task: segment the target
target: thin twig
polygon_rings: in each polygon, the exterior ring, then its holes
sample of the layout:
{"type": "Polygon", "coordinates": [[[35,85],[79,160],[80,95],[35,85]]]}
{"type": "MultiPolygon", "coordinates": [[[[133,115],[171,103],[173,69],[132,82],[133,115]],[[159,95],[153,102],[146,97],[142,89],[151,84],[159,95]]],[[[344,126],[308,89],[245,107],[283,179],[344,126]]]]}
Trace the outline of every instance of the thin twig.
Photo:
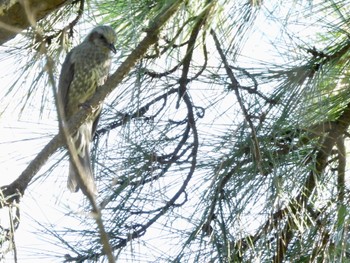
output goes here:
{"type": "MultiPolygon", "coordinates": [[[[168,97],[172,94],[176,93],[178,91],[177,87],[169,90],[163,94],[158,96],[135,111],[134,113],[130,114],[123,114],[121,120],[115,121],[101,128],[96,131],[95,136],[98,137],[110,131],[111,130],[121,126],[125,124],[126,122],[131,120],[135,118],[139,118],[145,115],[148,111],[152,105],[161,100],[162,100],[166,101],[168,97]]],[[[155,117],[161,111],[159,111],[150,117],[151,119],[155,117]]],[[[162,109],[165,105],[163,103],[162,109]]]]}
{"type": "MultiPolygon", "coordinates": [[[[15,232],[16,228],[14,224],[13,212],[12,207],[13,209],[13,205],[12,204],[9,208],[9,214],[10,224],[10,228],[11,242],[13,247],[14,257],[14,262],[17,263],[18,261],[17,253],[17,249],[15,241],[15,232]]],[[[17,206],[16,209],[18,209],[17,206]]]]}
{"type": "MultiPolygon", "coordinates": [[[[66,143],[72,158],[77,159],[76,152],[70,144],[69,135],[74,133],[86,120],[95,106],[99,105],[110,92],[117,87],[132,68],[144,55],[150,46],[156,42],[158,33],[161,28],[178,9],[178,8],[183,1],[179,0],[173,0],[164,7],[150,25],[145,37],[131,53],[104,85],[100,87],[90,102],[91,107],[82,110],[73,116],[65,125],[61,125],[62,128],[59,134],[55,136],[33,160],[17,179],[10,185],[1,188],[5,197],[8,205],[10,201],[19,200],[21,196],[17,194],[18,191],[23,194],[29,183],[39,170],[55,151],[66,143]]],[[[96,203],[95,197],[88,187],[81,187],[82,190],[89,200],[95,215],[95,219],[100,232],[101,242],[103,246],[104,254],[107,255],[109,262],[115,262],[112,252],[112,248],[108,241],[108,236],[106,232],[102,221],[101,212],[96,203]]],[[[50,69],[50,64],[52,61],[48,58],[48,66],[49,78],[54,90],[56,90],[54,83],[54,79],[52,71],[52,64],[50,69]]],[[[58,109],[59,119],[63,121],[63,107],[58,100],[58,109]]],[[[78,174],[81,174],[81,167],[79,167],[79,162],[72,162],[77,166],[78,174]]],[[[139,236],[143,233],[139,232],[134,235],[139,236]]],[[[82,179],[82,185],[85,185],[82,179]]],[[[159,216],[163,214],[162,212],[159,216]]]]}
{"type": "Polygon", "coordinates": [[[175,108],[179,108],[179,105],[181,100],[186,92],[188,82],[190,81],[188,77],[190,66],[192,59],[193,53],[199,32],[203,25],[205,25],[207,19],[213,6],[212,4],[208,4],[205,8],[203,12],[197,17],[197,20],[191,32],[189,40],[187,46],[187,48],[185,56],[183,59],[183,64],[182,73],[181,77],[179,81],[179,95],[178,100],[175,108]]]}
{"type": "Polygon", "coordinates": [[[73,35],[73,29],[77,23],[78,23],[82,16],[84,11],[84,6],[85,0],[77,0],[72,3],[72,5],[76,4],[78,2],[80,3],[76,17],[67,25],[53,34],[44,37],[44,41],[48,43],[51,43],[53,39],[60,35],[61,34],[63,34],[69,30],[69,37],[72,37],[73,35]]]}
{"type": "Polygon", "coordinates": [[[46,67],[49,78],[49,81],[53,90],[59,122],[60,130],[64,137],[66,146],[69,152],[71,162],[77,172],[77,179],[79,183],[80,188],[89,201],[92,208],[93,216],[98,227],[102,245],[104,252],[107,256],[109,263],[114,263],[115,261],[110,243],[103,223],[101,211],[97,205],[96,198],[95,194],[90,184],[86,182],[84,174],[84,170],[78,156],[77,150],[73,142],[72,135],[67,128],[65,119],[64,103],[58,95],[57,92],[56,82],[55,81],[53,71],[53,62],[51,57],[47,55],[46,51],[47,65],[46,67]]]}
{"type": "Polygon", "coordinates": [[[259,144],[257,137],[256,130],[249,116],[248,111],[245,106],[239,93],[239,89],[240,85],[238,81],[235,77],[231,69],[224,53],[220,45],[220,43],[218,39],[214,30],[210,30],[213,37],[215,44],[216,47],[224,65],[226,72],[231,82],[233,88],[235,92],[237,100],[239,104],[245,118],[251,130],[251,138],[253,146],[253,151],[254,157],[256,161],[258,169],[261,175],[265,175],[266,173],[263,168],[262,165],[262,161],[260,149],[259,144]]]}
{"type": "MultiPolygon", "coordinates": [[[[104,85],[100,87],[89,102],[92,107],[85,107],[75,114],[66,124],[68,132],[72,135],[82,125],[91,113],[92,110],[104,100],[122,81],[132,68],[143,56],[151,45],[156,41],[158,32],[161,28],[175,12],[179,6],[184,1],[180,0],[172,0],[154,20],[150,25],[147,35],[144,38],[112,75],[109,78],[104,85]]],[[[48,143],[30,163],[18,178],[9,185],[1,187],[8,206],[11,201],[15,200],[19,201],[21,193],[23,195],[25,190],[30,182],[39,170],[56,151],[59,148],[65,145],[64,138],[60,132],[48,143]]]]}
{"type": "MultiPolygon", "coordinates": [[[[308,201],[310,196],[314,190],[320,177],[323,173],[327,165],[329,157],[335,144],[338,143],[338,147],[343,147],[339,145],[339,137],[345,134],[350,124],[350,102],[336,121],[332,123],[332,129],[325,131],[326,135],[322,144],[317,152],[315,162],[315,168],[311,170],[305,183],[299,194],[294,198],[283,208],[275,212],[266,222],[256,234],[243,239],[250,239],[254,244],[266,233],[277,224],[285,219],[289,222],[285,224],[285,228],[283,229],[286,239],[282,240],[283,236],[277,239],[282,242],[284,247],[288,247],[290,241],[293,234],[292,232],[295,228],[295,224],[292,223],[297,213],[300,213],[300,209],[305,209],[311,214],[309,215],[315,214],[313,217],[320,226],[324,225],[316,218],[318,214],[313,212],[308,201]]],[[[321,244],[325,246],[329,239],[329,234],[325,233],[321,244]]],[[[275,261],[277,262],[283,258],[284,253],[275,255],[275,261]]],[[[243,250],[248,248],[247,246],[243,248],[243,250]]],[[[340,151],[343,152],[342,148],[340,151]]]]}
{"type": "Polygon", "coordinates": [[[339,136],[336,143],[337,147],[338,157],[338,166],[337,173],[338,171],[337,180],[338,196],[337,200],[338,200],[340,205],[343,205],[345,194],[345,181],[346,161],[346,149],[344,141],[344,136],[339,136]]]}

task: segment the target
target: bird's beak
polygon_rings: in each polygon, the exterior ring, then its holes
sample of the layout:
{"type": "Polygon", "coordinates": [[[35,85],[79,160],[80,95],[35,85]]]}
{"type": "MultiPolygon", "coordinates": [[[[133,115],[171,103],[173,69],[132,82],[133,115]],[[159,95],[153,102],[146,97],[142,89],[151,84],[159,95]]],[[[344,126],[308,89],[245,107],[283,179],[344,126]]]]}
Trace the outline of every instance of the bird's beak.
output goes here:
{"type": "Polygon", "coordinates": [[[111,51],[115,54],[116,54],[116,46],[115,48],[114,44],[109,44],[109,46],[108,46],[111,51]]]}

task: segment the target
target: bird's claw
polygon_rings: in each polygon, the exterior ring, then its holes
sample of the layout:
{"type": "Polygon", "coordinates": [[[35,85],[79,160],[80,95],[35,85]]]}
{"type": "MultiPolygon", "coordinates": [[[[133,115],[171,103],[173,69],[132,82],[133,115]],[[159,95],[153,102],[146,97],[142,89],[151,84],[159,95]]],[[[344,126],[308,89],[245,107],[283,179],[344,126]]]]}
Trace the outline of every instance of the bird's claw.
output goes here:
{"type": "Polygon", "coordinates": [[[81,109],[90,110],[88,109],[93,109],[93,108],[89,103],[85,102],[80,104],[79,103],[79,108],[81,109]]]}

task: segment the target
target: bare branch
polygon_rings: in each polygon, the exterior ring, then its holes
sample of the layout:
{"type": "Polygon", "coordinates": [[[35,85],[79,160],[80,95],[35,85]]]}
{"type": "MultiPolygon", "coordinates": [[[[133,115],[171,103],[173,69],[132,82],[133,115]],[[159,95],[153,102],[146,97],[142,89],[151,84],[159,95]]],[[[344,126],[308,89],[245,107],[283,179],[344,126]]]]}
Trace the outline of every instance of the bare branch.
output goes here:
{"type": "MultiPolygon", "coordinates": [[[[143,117],[147,112],[152,105],[161,100],[164,100],[164,104],[166,101],[168,96],[177,92],[178,91],[176,88],[172,88],[174,89],[171,89],[165,93],[156,97],[146,104],[138,109],[134,113],[130,114],[124,114],[121,116],[121,120],[114,121],[111,123],[97,130],[95,136],[98,137],[117,127],[119,127],[123,125],[127,122],[133,119],[143,117]]],[[[146,117],[151,119],[153,118],[157,115],[157,113],[150,117],[146,117]]],[[[165,105],[163,104],[162,108],[165,105]]]]}
{"type": "Polygon", "coordinates": [[[252,150],[259,170],[261,175],[266,175],[266,173],[263,168],[262,165],[262,160],[259,143],[257,137],[256,130],[249,116],[248,111],[245,106],[243,102],[239,93],[239,89],[240,85],[238,81],[234,75],[231,69],[224,53],[221,47],[218,39],[214,30],[210,30],[213,37],[215,44],[215,45],[224,64],[225,69],[229,78],[231,82],[232,87],[235,92],[237,100],[241,108],[246,121],[247,121],[251,130],[251,138],[253,146],[252,150]]]}
{"type": "MultiPolygon", "coordinates": [[[[91,107],[86,107],[72,117],[67,123],[67,129],[70,134],[74,133],[86,120],[94,108],[103,101],[105,97],[117,87],[132,68],[146,52],[151,45],[154,44],[157,39],[157,35],[160,29],[175,12],[182,2],[181,0],[174,0],[164,7],[164,9],[153,21],[150,25],[144,38],[119,67],[110,77],[103,86],[99,88],[89,103],[91,107]]],[[[61,133],[54,137],[32,161],[19,177],[11,184],[1,188],[5,197],[6,198],[10,198],[6,201],[10,203],[14,200],[19,201],[20,195],[23,195],[25,190],[30,182],[39,170],[46,162],[56,150],[64,145],[64,141],[61,133]]]]}
{"type": "Polygon", "coordinates": [[[24,1],[2,1],[0,6],[1,10],[0,15],[0,45],[15,37],[18,33],[32,25],[30,20],[28,18],[27,14],[28,10],[31,14],[32,19],[31,20],[38,21],[70,1],[64,0],[26,0],[24,1]],[[29,8],[26,10],[25,5],[29,8]]]}
{"type": "Polygon", "coordinates": [[[183,66],[182,73],[181,77],[179,81],[179,96],[176,108],[179,108],[179,105],[180,101],[186,92],[186,87],[189,81],[189,80],[188,76],[193,53],[198,35],[203,25],[205,25],[207,19],[213,6],[212,4],[208,4],[202,13],[197,18],[197,20],[191,32],[191,33],[187,46],[186,54],[183,60],[183,66]]]}
{"type": "Polygon", "coordinates": [[[339,136],[336,143],[337,147],[338,157],[338,181],[337,179],[338,186],[337,184],[338,190],[338,196],[339,204],[343,204],[344,200],[345,192],[345,178],[346,158],[346,150],[344,140],[344,136],[339,136]]]}

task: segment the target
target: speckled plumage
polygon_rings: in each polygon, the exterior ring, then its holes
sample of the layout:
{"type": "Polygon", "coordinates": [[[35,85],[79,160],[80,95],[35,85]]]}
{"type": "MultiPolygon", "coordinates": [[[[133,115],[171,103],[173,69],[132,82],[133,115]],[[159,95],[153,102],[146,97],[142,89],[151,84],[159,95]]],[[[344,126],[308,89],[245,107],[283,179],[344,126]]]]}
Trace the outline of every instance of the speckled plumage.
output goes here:
{"type": "MultiPolygon", "coordinates": [[[[115,52],[114,44],[116,40],[116,35],[113,29],[108,26],[98,26],[91,31],[82,43],[71,50],[67,55],[62,67],[59,82],[59,86],[58,95],[64,107],[65,119],[67,120],[75,114],[94,94],[99,86],[103,85],[108,76],[110,65],[111,51],[115,52]]],[[[102,106],[101,104],[94,112],[90,118],[80,127],[76,133],[72,136],[80,162],[83,168],[83,179],[86,186],[96,193],[96,189],[91,165],[90,150],[90,144],[98,121],[102,106]]],[[[70,160],[69,174],[67,186],[73,192],[78,191],[81,187],[77,178],[77,174],[70,160]]]]}

